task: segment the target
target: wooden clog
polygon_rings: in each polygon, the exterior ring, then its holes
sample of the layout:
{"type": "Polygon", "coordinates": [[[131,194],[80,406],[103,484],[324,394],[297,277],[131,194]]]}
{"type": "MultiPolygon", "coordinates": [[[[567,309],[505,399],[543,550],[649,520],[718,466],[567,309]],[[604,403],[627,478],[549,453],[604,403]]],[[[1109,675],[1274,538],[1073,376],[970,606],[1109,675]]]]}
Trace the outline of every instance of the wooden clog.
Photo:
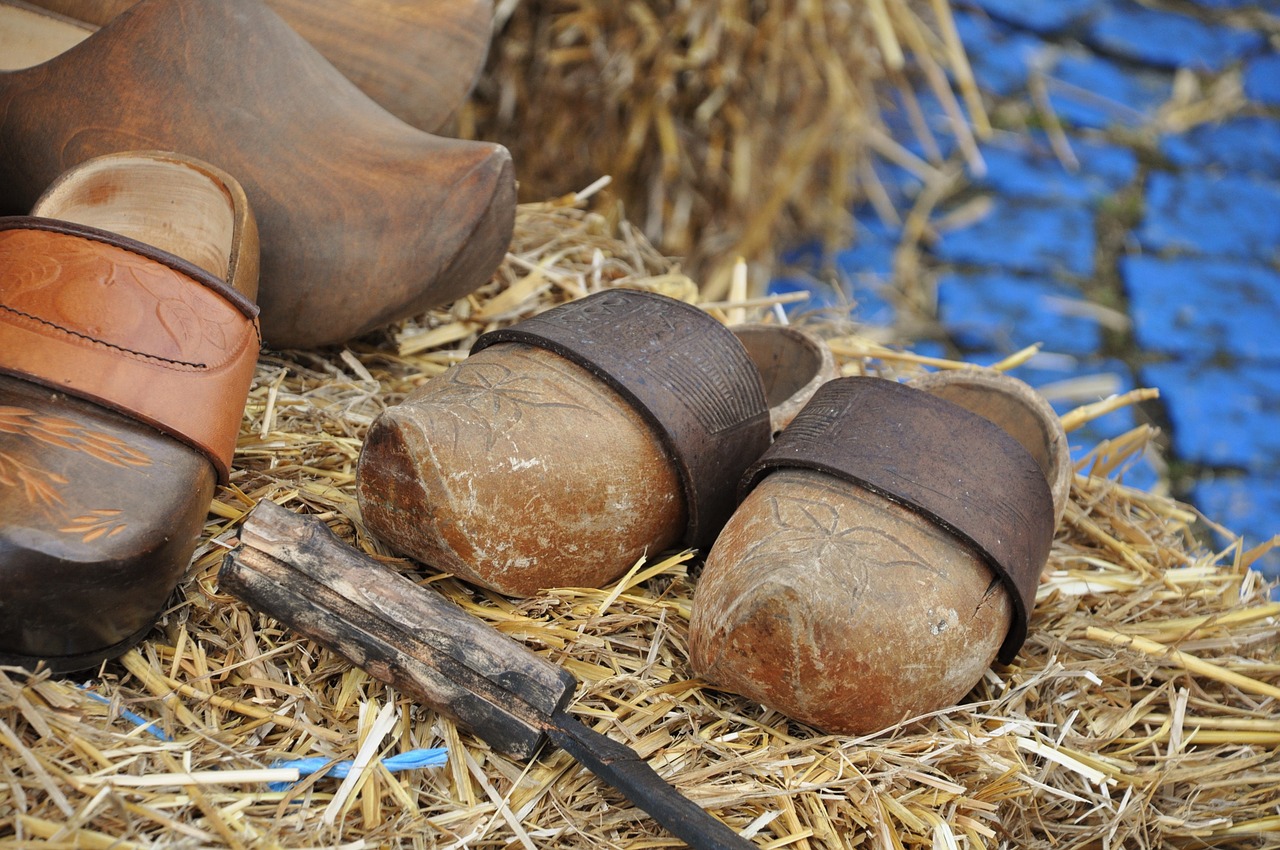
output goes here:
{"type": "MultiPolygon", "coordinates": [[[[455,300],[487,281],[506,252],[514,220],[515,189],[509,154],[502,146],[437,138],[402,123],[362,93],[259,0],[142,0],[91,35],[59,53],[61,43],[51,41],[44,62],[0,73],[0,212],[24,211],[58,174],[94,155],[143,147],[181,151],[221,167],[242,183],[258,218],[262,236],[260,305],[265,342],[276,347],[309,347],[341,342],[393,321],[455,300]]],[[[66,21],[0,0],[0,31],[55,29],[66,21]]],[[[3,62],[20,53],[5,49],[3,62]]]]}
{"type": "Polygon", "coordinates": [[[732,509],[737,478],[769,445],[769,423],[761,379],[745,350],[729,330],[697,307],[652,293],[610,290],[561,306],[512,327],[482,335],[467,359],[384,412],[369,429],[357,468],[357,491],[367,528],[392,547],[434,567],[506,594],[523,596],[556,586],[599,586],[619,576],[642,556],[676,545],[708,546],[732,509]]]}
{"type": "MultiPolygon", "coordinates": [[[[494,9],[491,0],[267,0],[267,4],[369,97],[408,124],[430,132],[440,129],[469,95],[483,67],[492,34],[494,9]]],[[[30,4],[100,28],[135,4],[138,0],[27,0],[30,4]]]]}
{"type": "Polygon", "coordinates": [[[771,429],[775,437],[789,424],[821,385],[840,375],[830,348],[820,339],[796,327],[758,323],[731,326],[734,334],[742,344],[761,375],[769,409],[771,429]]]}
{"type": "Polygon", "coordinates": [[[1039,577],[1066,499],[1072,469],[1060,423],[1045,401],[1017,379],[988,372],[966,371],[922,379],[915,388],[876,378],[842,378],[824,385],[744,479],[745,498],[713,546],[695,592],[690,624],[691,661],[699,676],[829,732],[862,734],[956,703],[969,691],[996,657],[1009,662],[1025,639],[1039,577]]]}
{"type": "Polygon", "coordinates": [[[258,234],[244,192],[232,178],[212,166],[174,154],[140,151],[91,159],[61,177],[34,206],[31,216],[0,218],[0,595],[0,664],[47,665],[60,672],[81,669],[123,652],[151,627],[187,566],[218,481],[226,481],[259,346],[255,304],[258,234]]]}

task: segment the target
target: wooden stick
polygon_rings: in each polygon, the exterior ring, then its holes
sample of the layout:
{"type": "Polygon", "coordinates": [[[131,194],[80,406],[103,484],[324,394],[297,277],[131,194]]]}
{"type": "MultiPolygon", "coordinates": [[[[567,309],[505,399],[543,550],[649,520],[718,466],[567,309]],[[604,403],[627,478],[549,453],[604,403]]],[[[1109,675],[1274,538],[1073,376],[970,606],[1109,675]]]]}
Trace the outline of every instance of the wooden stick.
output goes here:
{"type": "Polygon", "coordinates": [[[474,731],[500,752],[528,759],[550,738],[690,846],[712,850],[745,850],[752,845],[664,782],[633,750],[585,727],[564,711],[577,686],[572,676],[439,596],[337,540],[319,518],[300,516],[265,499],[246,516],[239,546],[225,558],[219,576],[220,586],[359,666],[375,678],[419,698],[438,711],[474,731]]]}

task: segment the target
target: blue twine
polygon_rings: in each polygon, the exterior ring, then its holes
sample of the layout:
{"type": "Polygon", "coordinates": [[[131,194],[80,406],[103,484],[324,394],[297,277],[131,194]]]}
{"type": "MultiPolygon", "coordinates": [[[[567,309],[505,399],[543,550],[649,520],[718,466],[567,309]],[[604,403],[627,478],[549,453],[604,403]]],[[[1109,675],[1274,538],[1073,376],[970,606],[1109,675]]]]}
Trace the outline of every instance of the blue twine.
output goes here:
{"type": "MultiPolygon", "coordinates": [[[[380,764],[391,772],[444,766],[447,762],[447,748],[421,748],[411,750],[382,759],[380,764]]],[[[333,778],[342,779],[349,775],[354,761],[348,760],[331,763],[331,760],[323,757],[313,757],[288,761],[276,761],[271,766],[275,768],[297,768],[301,777],[308,776],[329,766],[324,775],[333,778]]],[[[268,787],[274,791],[282,791],[292,786],[293,782],[272,782],[268,787]]]]}
{"type": "MultiPolygon", "coordinates": [[[[162,730],[156,727],[157,720],[147,720],[139,715],[121,706],[119,710],[121,717],[133,723],[148,733],[162,741],[168,742],[173,739],[162,730]]],[[[110,705],[112,701],[105,697],[90,690],[88,685],[80,685],[81,689],[88,697],[99,702],[110,705]]]]}
{"type": "MultiPolygon", "coordinates": [[[[444,748],[418,748],[385,758],[380,762],[390,772],[438,767],[446,765],[448,751],[444,748]]],[[[297,760],[275,762],[271,767],[296,768],[302,778],[324,769],[328,765],[325,775],[333,778],[342,779],[348,775],[354,763],[350,759],[330,764],[330,759],[322,757],[314,757],[297,760]]],[[[171,737],[155,726],[158,721],[146,719],[122,706],[118,709],[121,717],[133,723],[141,729],[162,741],[172,741],[171,737]]],[[[85,695],[96,701],[110,705],[111,700],[89,689],[90,685],[84,684],[79,687],[85,695]]],[[[289,782],[268,783],[272,791],[283,791],[295,783],[289,782]]]]}

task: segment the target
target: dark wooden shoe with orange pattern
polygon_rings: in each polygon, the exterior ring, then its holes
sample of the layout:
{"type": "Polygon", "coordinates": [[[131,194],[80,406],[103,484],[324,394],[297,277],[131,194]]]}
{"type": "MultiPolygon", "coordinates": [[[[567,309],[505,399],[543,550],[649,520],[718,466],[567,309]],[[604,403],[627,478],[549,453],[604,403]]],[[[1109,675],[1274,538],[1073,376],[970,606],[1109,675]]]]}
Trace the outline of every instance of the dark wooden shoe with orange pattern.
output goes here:
{"type": "Polygon", "coordinates": [[[88,668],[127,649],[151,628],[187,567],[217,482],[226,480],[259,348],[255,303],[259,235],[243,191],[229,175],[198,161],[158,151],[96,157],[63,176],[39,199],[30,216],[0,218],[0,664],[46,665],[60,672],[88,668]]]}

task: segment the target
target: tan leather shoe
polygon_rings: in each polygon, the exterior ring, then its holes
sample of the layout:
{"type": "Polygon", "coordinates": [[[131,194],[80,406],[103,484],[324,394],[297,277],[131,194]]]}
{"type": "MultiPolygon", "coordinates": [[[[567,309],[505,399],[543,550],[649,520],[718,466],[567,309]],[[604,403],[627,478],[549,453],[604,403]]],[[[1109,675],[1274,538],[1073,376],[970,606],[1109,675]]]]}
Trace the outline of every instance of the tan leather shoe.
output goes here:
{"type": "MultiPolygon", "coordinates": [[[[493,11],[492,0],[267,0],[269,6],[369,97],[406,122],[427,132],[440,129],[470,93],[484,65],[491,38],[493,11]]],[[[96,26],[105,25],[138,0],[28,0],[33,5],[96,26]]]]}
{"type": "MultiPolygon", "coordinates": [[[[257,215],[262,235],[260,300],[264,341],[274,347],[310,347],[335,343],[460,297],[487,281],[507,249],[514,220],[515,190],[509,154],[499,145],[442,139],[407,126],[370,100],[266,6],[255,0],[143,0],[77,44],[58,52],[58,44],[32,37],[23,51],[0,41],[0,57],[32,56],[43,43],[53,48],[48,61],[0,74],[0,211],[23,211],[58,174],[94,155],[141,148],[177,150],[219,166],[241,181],[257,215]]],[[[21,29],[66,30],[65,22],[0,0],[0,39],[21,29]]]]}
{"type": "Polygon", "coordinates": [[[59,671],[82,669],[126,650],[150,628],[188,565],[217,481],[226,481],[258,352],[257,310],[252,301],[257,279],[258,233],[244,192],[232,178],[210,165],[173,154],[141,151],[89,160],[59,179],[35,205],[32,216],[0,218],[0,664],[47,664],[59,671]]]}

